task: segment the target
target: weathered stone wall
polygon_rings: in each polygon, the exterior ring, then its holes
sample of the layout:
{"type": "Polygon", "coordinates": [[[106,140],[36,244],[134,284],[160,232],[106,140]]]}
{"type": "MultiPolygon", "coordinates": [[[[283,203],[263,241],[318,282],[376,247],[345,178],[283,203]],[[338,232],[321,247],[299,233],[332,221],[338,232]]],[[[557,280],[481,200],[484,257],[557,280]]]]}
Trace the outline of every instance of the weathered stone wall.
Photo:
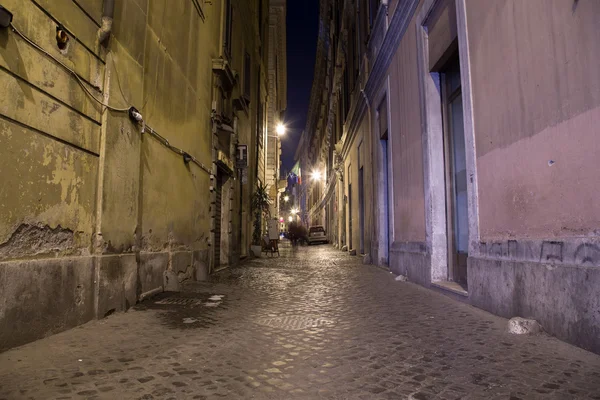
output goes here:
{"type": "Polygon", "coordinates": [[[597,139],[597,126],[600,119],[600,77],[587,66],[600,57],[600,33],[597,28],[600,15],[600,4],[595,2],[545,1],[466,1],[466,11],[471,68],[473,111],[476,144],[480,243],[470,255],[468,272],[470,301],[475,305],[504,316],[523,316],[537,319],[547,332],[592,351],[600,353],[600,318],[598,314],[600,293],[598,284],[600,207],[596,198],[600,180],[595,167],[600,149],[597,139]],[[507,47],[501,43],[519,43],[507,47]]]}
{"type": "Polygon", "coordinates": [[[271,209],[271,214],[276,217],[279,213],[279,193],[286,188],[279,186],[281,159],[281,142],[286,136],[278,137],[277,126],[285,121],[282,114],[286,108],[286,84],[287,76],[286,59],[287,55],[286,48],[286,0],[271,0],[269,10],[268,45],[268,59],[267,68],[268,96],[266,124],[267,134],[265,182],[270,188],[269,192],[272,204],[271,209]]]}
{"type": "Polygon", "coordinates": [[[472,68],[474,122],[476,131],[477,167],[479,182],[479,216],[482,241],[504,240],[513,238],[542,239],[576,236],[598,236],[600,223],[600,204],[596,199],[600,180],[595,168],[600,148],[597,138],[597,122],[600,117],[600,76],[588,66],[600,58],[600,33],[598,26],[600,3],[592,1],[577,2],[536,0],[524,2],[503,0],[495,2],[468,1],[466,7],[472,68]],[[504,47],[500,43],[514,43],[504,47]]]}
{"type": "MultiPolygon", "coordinates": [[[[415,99],[419,97],[419,83],[417,78],[417,54],[415,29],[408,29],[401,41],[388,70],[389,78],[389,91],[387,95],[390,100],[390,120],[388,145],[393,155],[389,160],[392,164],[390,180],[393,192],[393,201],[390,205],[393,215],[393,237],[396,242],[424,242],[426,233],[425,224],[424,182],[423,163],[423,147],[421,133],[421,119],[419,104],[415,99]]],[[[414,26],[416,17],[414,15],[409,26],[414,26]]],[[[387,86],[387,80],[383,84],[387,86]]],[[[378,106],[374,103],[373,108],[378,106]]]]}
{"type": "MultiPolygon", "coordinates": [[[[175,146],[195,157],[207,170],[193,163],[185,164],[183,158],[132,122],[126,112],[107,111],[86,95],[72,75],[9,29],[0,30],[0,86],[4,95],[0,100],[0,350],[20,344],[132,306],[142,294],[161,288],[177,289],[183,281],[206,276],[211,264],[211,177],[213,157],[212,109],[214,77],[212,60],[222,55],[223,2],[116,0],[112,36],[106,48],[98,43],[97,34],[102,18],[103,0],[8,0],[1,3],[14,14],[14,27],[75,71],[95,97],[119,109],[138,108],[148,125],[175,146]],[[70,39],[65,49],[57,48],[56,28],[63,25],[70,39]]],[[[244,51],[251,53],[251,75],[256,78],[261,58],[259,50],[257,18],[243,17],[256,14],[258,5],[250,0],[235,4],[231,68],[237,72],[234,98],[244,74],[244,51]]],[[[227,246],[226,260],[238,259],[248,245],[247,221],[239,219],[239,200],[227,216],[239,233],[227,246]]],[[[233,135],[236,142],[248,144],[250,162],[255,159],[255,129],[257,106],[253,104],[248,110],[239,112],[239,136],[233,135]]],[[[240,182],[230,180],[230,198],[239,198],[240,182]]],[[[248,203],[252,176],[245,188],[244,201],[248,203]]],[[[261,84],[253,77],[252,99],[261,84]]]]}
{"type": "MultiPolygon", "coordinates": [[[[3,95],[0,104],[0,349],[24,343],[87,321],[96,315],[97,271],[93,242],[95,227],[103,118],[100,107],[84,93],[72,76],[54,61],[44,56],[9,29],[0,30],[0,78],[3,95]]],[[[39,1],[39,6],[30,1],[10,0],[2,4],[14,13],[14,24],[21,32],[77,73],[95,95],[101,97],[105,87],[106,54],[96,42],[97,23],[72,2],[39,1]],[[71,38],[64,50],[58,49],[55,37],[58,23],[64,25],[71,38]]],[[[101,7],[100,3],[88,2],[84,5],[101,7]]]]}
{"type": "MultiPolygon", "coordinates": [[[[420,95],[418,75],[418,50],[416,44],[416,19],[422,5],[421,1],[410,18],[409,27],[401,39],[388,68],[386,75],[387,79],[382,80],[377,99],[385,97],[388,99],[388,161],[390,165],[387,170],[390,194],[388,206],[389,232],[389,268],[396,273],[409,277],[413,281],[428,286],[431,280],[431,256],[426,242],[425,195],[425,182],[423,153],[422,120],[418,99],[420,95]]],[[[398,4],[398,0],[389,2],[389,12],[392,16],[398,4]]],[[[373,114],[379,104],[376,100],[371,106],[373,114]]]]}
{"type": "MultiPolygon", "coordinates": [[[[390,270],[424,286],[447,284],[448,290],[474,305],[507,317],[521,316],[537,319],[548,333],[593,351],[600,352],[600,332],[598,271],[600,266],[600,203],[596,200],[600,179],[595,167],[600,150],[596,130],[600,116],[600,76],[591,66],[600,58],[600,3],[591,1],[439,0],[389,0],[389,7],[373,26],[367,47],[367,73],[361,70],[356,88],[351,78],[342,85],[351,86],[350,105],[339,147],[344,149],[344,179],[340,205],[348,194],[348,183],[352,184],[352,202],[344,226],[353,249],[360,248],[359,226],[358,169],[358,145],[362,142],[366,151],[364,159],[373,173],[366,194],[373,209],[366,208],[366,235],[374,240],[364,251],[372,256],[365,261],[383,264],[388,249],[390,270]],[[449,242],[447,188],[444,134],[447,117],[442,115],[442,79],[438,66],[457,49],[461,72],[469,235],[467,293],[448,280],[463,280],[448,269],[449,242]],[[389,100],[389,166],[386,166],[392,194],[389,204],[389,248],[385,244],[384,191],[378,183],[384,172],[378,147],[377,108],[385,95],[389,100]],[[352,235],[347,231],[352,221],[352,235]]],[[[353,43],[346,37],[344,52],[335,59],[341,70],[353,68],[353,43]]],[[[356,3],[345,2],[352,20],[356,19],[356,3]]],[[[336,28],[351,33],[351,25],[336,28]]]]}

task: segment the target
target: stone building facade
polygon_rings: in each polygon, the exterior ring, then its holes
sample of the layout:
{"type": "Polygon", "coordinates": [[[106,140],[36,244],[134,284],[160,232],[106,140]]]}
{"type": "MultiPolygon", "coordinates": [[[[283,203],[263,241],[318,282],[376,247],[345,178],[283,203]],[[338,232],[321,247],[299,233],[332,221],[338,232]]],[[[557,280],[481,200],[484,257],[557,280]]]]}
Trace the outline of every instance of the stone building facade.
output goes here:
{"type": "Polygon", "coordinates": [[[13,14],[12,27],[0,29],[0,78],[3,95],[0,104],[0,351],[127,308],[143,297],[161,290],[177,290],[185,280],[203,279],[210,272],[233,263],[247,255],[251,237],[250,197],[258,179],[264,180],[266,111],[269,107],[268,59],[270,15],[269,0],[170,1],[166,0],[3,0],[1,4],[13,14]],[[248,168],[243,172],[236,170],[237,145],[247,145],[248,168]]]}
{"type": "Polygon", "coordinates": [[[287,0],[271,0],[269,8],[269,34],[268,67],[268,91],[267,126],[267,134],[265,139],[267,144],[266,173],[266,178],[265,182],[268,188],[272,204],[271,214],[277,217],[279,208],[279,193],[285,191],[285,183],[280,182],[281,158],[282,151],[281,140],[285,140],[284,136],[279,136],[277,132],[277,126],[284,123],[284,112],[287,106],[287,58],[286,35],[286,20],[287,0]]]}
{"type": "Polygon", "coordinates": [[[333,244],[365,258],[366,263],[383,265],[417,283],[505,317],[521,316],[536,318],[548,333],[600,354],[600,203],[594,199],[600,182],[594,163],[600,153],[595,126],[600,122],[600,77],[591,66],[600,59],[600,3],[591,1],[441,0],[322,0],[318,56],[305,144],[298,157],[322,179],[305,180],[310,224],[325,224],[333,244]]]}

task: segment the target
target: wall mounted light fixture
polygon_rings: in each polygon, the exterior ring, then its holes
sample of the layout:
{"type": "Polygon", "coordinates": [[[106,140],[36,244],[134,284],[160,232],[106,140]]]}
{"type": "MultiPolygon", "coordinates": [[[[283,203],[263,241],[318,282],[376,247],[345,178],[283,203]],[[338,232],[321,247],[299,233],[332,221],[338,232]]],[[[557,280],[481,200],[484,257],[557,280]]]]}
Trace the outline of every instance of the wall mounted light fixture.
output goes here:
{"type": "Polygon", "coordinates": [[[64,27],[60,25],[56,27],[56,35],[57,45],[61,50],[65,49],[68,43],[69,39],[69,38],[64,27]]]}

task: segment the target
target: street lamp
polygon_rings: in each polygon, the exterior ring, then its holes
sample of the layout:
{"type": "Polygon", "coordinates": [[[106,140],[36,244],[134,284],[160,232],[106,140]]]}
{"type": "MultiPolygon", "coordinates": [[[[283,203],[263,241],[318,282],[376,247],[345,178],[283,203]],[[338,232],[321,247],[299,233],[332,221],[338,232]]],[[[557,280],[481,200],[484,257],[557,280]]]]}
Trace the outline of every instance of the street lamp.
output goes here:
{"type": "Polygon", "coordinates": [[[293,221],[293,217],[291,216],[289,216],[288,219],[289,222],[292,222],[293,221]]]}
{"type": "Polygon", "coordinates": [[[298,212],[299,211],[295,208],[291,210],[291,213],[294,215],[296,215],[298,212]]]}
{"type": "Polygon", "coordinates": [[[285,196],[284,199],[285,202],[288,202],[289,200],[289,196],[285,196]]]}
{"type": "MultiPolygon", "coordinates": [[[[269,135],[267,132],[267,137],[271,138],[275,138],[275,156],[276,164],[274,167],[275,171],[274,178],[275,182],[276,198],[276,206],[279,210],[279,199],[280,199],[278,190],[279,174],[278,167],[279,169],[279,159],[278,157],[280,136],[283,136],[286,132],[286,126],[281,122],[277,124],[275,129],[276,135],[269,135]]],[[[266,163],[266,158],[265,161],[266,163]]]]}
{"type": "Polygon", "coordinates": [[[281,123],[279,123],[276,127],[276,131],[277,135],[281,136],[285,134],[286,132],[286,126],[281,123]]]}
{"type": "Polygon", "coordinates": [[[316,170],[312,172],[311,176],[312,180],[317,181],[321,181],[323,177],[321,171],[316,170]]]}

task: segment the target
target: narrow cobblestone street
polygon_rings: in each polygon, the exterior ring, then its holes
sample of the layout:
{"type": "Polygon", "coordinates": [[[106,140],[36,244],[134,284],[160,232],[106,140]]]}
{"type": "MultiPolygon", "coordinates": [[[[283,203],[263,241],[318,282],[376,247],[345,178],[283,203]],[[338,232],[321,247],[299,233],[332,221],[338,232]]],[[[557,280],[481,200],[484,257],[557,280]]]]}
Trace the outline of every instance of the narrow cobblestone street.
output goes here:
{"type": "Polygon", "coordinates": [[[532,337],[512,336],[506,333],[506,321],[413,284],[394,281],[394,276],[381,268],[361,265],[359,259],[325,246],[284,249],[280,258],[262,258],[212,276],[210,283],[190,283],[183,294],[165,293],[136,306],[130,312],[117,314],[0,354],[0,399],[214,399],[218,398],[299,399],[536,399],[600,398],[600,358],[545,335],[532,337]]]}

